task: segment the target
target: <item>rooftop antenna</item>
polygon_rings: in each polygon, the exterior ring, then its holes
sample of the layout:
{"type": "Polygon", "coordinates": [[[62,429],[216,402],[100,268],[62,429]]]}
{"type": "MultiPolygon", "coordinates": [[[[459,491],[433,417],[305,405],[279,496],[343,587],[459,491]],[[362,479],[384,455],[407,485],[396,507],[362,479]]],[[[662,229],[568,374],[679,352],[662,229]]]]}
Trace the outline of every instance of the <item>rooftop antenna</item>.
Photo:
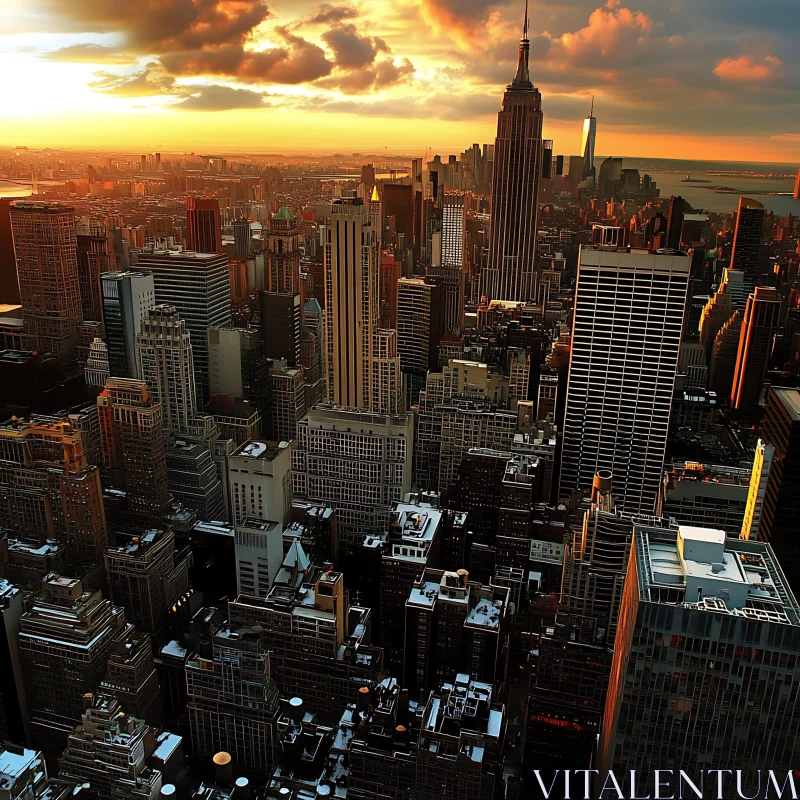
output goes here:
{"type": "Polygon", "coordinates": [[[525,5],[525,11],[523,33],[523,39],[527,39],[528,37],[529,18],[528,17],[528,0],[526,0],[525,5]]]}
{"type": "Polygon", "coordinates": [[[593,117],[593,108],[595,96],[593,94],[592,96],[591,106],[590,113],[590,118],[593,117]]]}

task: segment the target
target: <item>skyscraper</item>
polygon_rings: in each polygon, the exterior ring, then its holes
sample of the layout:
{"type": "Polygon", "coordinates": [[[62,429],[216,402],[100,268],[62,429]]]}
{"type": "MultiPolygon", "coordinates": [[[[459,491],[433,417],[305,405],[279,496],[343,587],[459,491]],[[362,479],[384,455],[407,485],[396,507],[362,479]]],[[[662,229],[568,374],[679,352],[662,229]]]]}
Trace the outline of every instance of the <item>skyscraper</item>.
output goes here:
{"type": "Polygon", "coordinates": [[[296,294],[300,293],[300,251],[299,247],[300,235],[300,227],[295,217],[287,207],[281,207],[278,212],[272,215],[267,228],[266,275],[265,291],[270,292],[296,294]]]}
{"type": "Polygon", "coordinates": [[[101,275],[101,285],[103,308],[103,314],[110,372],[112,376],[134,378],[138,377],[136,358],[136,338],[141,329],[142,321],[156,304],[153,275],[148,273],[136,272],[110,272],[101,275]]]}
{"type": "Polygon", "coordinates": [[[103,451],[104,477],[112,487],[125,489],[128,510],[135,514],[158,516],[163,513],[170,499],[167,487],[163,424],[163,406],[154,400],[145,381],[111,377],[97,400],[103,451]]]}
{"type": "Polygon", "coordinates": [[[284,359],[289,367],[296,368],[300,366],[302,361],[302,344],[301,340],[302,314],[301,298],[299,294],[269,291],[261,293],[260,299],[262,348],[265,356],[272,359],[284,359]]]}
{"type": "Polygon", "coordinates": [[[396,414],[401,407],[400,371],[395,332],[379,329],[378,245],[377,232],[372,223],[369,207],[358,198],[347,197],[333,203],[325,250],[326,288],[326,323],[327,331],[329,400],[340,407],[396,414]]]}
{"type": "Polygon", "coordinates": [[[800,593],[800,551],[797,546],[797,522],[800,517],[800,391],[793,388],[782,388],[771,386],[767,391],[765,404],[766,410],[761,429],[763,441],[772,446],[772,460],[769,471],[757,534],[759,540],[770,543],[785,571],[795,594],[800,593]]]}
{"type": "Polygon", "coordinates": [[[719,399],[729,401],[734,380],[738,348],[742,326],[742,311],[736,311],[717,333],[713,343],[708,384],[709,390],[713,391],[719,399]]]}
{"type": "Polygon", "coordinates": [[[581,153],[583,158],[583,178],[586,179],[595,176],[594,163],[595,149],[597,126],[597,121],[593,114],[593,110],[594,98],[592,98],[592,107],[589,115],[585,118],[583,128],[581,153]]]}
{"type": "Polygon", "coordinates": [[[153,274],[156,303],[175,306],[191,336],[198,393],[205,400],[208,396],[208,354],[207,331],[208,327],[225,327],[231,324],[230,284],[227,257],[210,253],[153,250],[140,253],[138,257],[137,270],[153,274]]]}
{"type": "Polygon", "coordinates": [[[0,472],[0,527],[9,529],[22,538],[43,544],[52,538],[66,541],[72,565],[92,567],[102,562],[103,552],[107,542],[107,532],[99,468],[87,459],[88,437],[85,432],[79,430],[74,420],[65,414],[51,417],[33,416],[29,421],[13,419],[0,425],[0,449],[4,455],[0,472]]]}
{"type": "Polygon", "coordinates": [[[29,348],[63,357],[72,356],[76,344],[78,327],[81,321],[81,301],[76,249],[76,230],[74,208],[36,202],[18,203],[10,210],[23,312],[25,339],[29,348]]]}
{"type": "MultiPolygon", "coordinates": [[[[560,494],[566,496],[574,489],[587,492],[598,470],[610,470],[615,476],[615,494],[625,512],[652,514],[660,488],[691,261],[687,256],[661,255],[600,244],[582,248],[579,259],[561,471],[560,494]]],[[[613,229],[601,229],[602,234],[613,240],[613,229]]]]}
{"type": "Polygon", "coordinates": [[[213,198],[187,197],[186,202],[187,242],[187,250],[205,253],[223,253],[219,201],[213,198]]]}
{"type": "Polygon", "coordinates": [[[444,287],[440,280],[428,277],[400,278],[397,283],[397,343],[403,377],[407,384],[409,406],[417,403],[419,392],[424,388],[427,372],[438,368],[438,344],[445,331],[445,304],[444,287]]]}
{"type": "Polygon", "coordinates": [[[465,288],[464,264],[465,260],[466,213],[465,196],[448,192],[443,196],[442,205],[441,257],[426,269],[426,274],[442,280],[446,297],[444,326],[446,331],[462,329],[462,320],[464,312],[465,288]]]}
{"type": "Polygon", "coordinates": [[[149,316],[144,319],[136,343],[137,370],[141,380],[146,381],[152,393],[154,401],[162,406],[164,411],[164,431],[175,435],[188,434],[197,409],[192,347],[189,334],[183,321],[174,306],[159,305],[151,309],[149,316]]]}
{"type": "Polygon", "coordinates": [[[85,591],[81,580],[51,573],[42,581],[41,592],[26,613],[22,615],[19,645],[34,740],[45,742],[53,736],[66,736],[79,721],[84,709],[84,693],[93,692],[99,684],[105,670],[108,654],[114,639],[125,627],[125,613],[96,591],[85,591]]]}
{"type": "Polygon", "coordinates": [[[77,234],[77,261],[83,321],[103,321],[103,300],[101,282],[101,277],[104,273],[113,272],[116,268],[116,261],[110,241],[106,236],[77,234]]]}
{"type": "Polygon", "coordinates": [[[251,228],[249,220],[237,220],[233,222],[234,249],[235,257],[238,261],[244,262],[250,257],[251,235],[251,228]]]}
{"type": "Polygon", "coordinates": [[[756,287],[754,292],[749,296],[742,325],[731,397],[731,407],[741,411],[757,409],[772,351],[773,336],[780,320],[781,300],[775,289],[770,287],[756,287]]]}
{"type": "Polygon", "coordinates": [[[10,208],[11,201],[6,198],[0,198],[0,304],[17,305],[21,303],[19,284],[11,223],[10,208]]]}
{"type": "Polygon", "coordinates": [[[741,197],[739,203],[730,266],[743,272],[746,289],[752,290],[758,281],[759,253],[761,247],[762,233],[765,211],[763,206],[760,202],[747,198],[741,197]]]}
{"type": "MultiPolygon", "coordinates": [[[[728,764],[741,771],[738,796],[761,796],[755,785],[765,786],[760,768],[768,765],[778,773],[795,767],[796,734],[800,723],[800,707],[795,700],[800,684],[800,610],[772,549],[763,543],[726,538],[723,531],[682,526],[678,529],[634,531],[599,747],[599,771],[613,768],[618,776],[636,769],[639,787],[631,796],[647,797],[665,764],[672,768],[672,791],[662,783],[663,796],[689,796],[689,789],[677,791],[678,769],[697,782],[698,770],[710,768],[721,753],[728,764]]],[[[729,773],[728,786],[719,796],[734,797],[729,773]]],[[[706,783],[716,782],[713,775],[706,774],[706,783]]]]}
{"type": "Polygon", "coordinates": [[[533,296],[534,265],[537,237],[538,201],[543,149],[541,95],[530,80],[527,8],[520,48],[517,73],[504,94],[502,108],[499,114],[495,148],[491,232],[488,262],[481,277],[481,294],[492,300],[528,300],[533,296]]]}

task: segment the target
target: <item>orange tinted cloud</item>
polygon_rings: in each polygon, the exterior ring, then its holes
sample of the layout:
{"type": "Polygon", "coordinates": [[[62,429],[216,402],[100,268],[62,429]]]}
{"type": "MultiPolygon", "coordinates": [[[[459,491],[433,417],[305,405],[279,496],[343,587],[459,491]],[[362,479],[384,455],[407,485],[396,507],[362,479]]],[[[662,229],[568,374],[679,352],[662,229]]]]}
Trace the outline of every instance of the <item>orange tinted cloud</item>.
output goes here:
{"type": "Polygon", "coordinates": [[[735,59],[729,58],[720,60],[712,72],[724,80],[743,82],[756,82],[770,79],[774,75],[775,67],[780,66],[782,62],[776,56],[769,56],[764,60],[769,63],[758,63],[748,56],[741,56],[735,59]]]}

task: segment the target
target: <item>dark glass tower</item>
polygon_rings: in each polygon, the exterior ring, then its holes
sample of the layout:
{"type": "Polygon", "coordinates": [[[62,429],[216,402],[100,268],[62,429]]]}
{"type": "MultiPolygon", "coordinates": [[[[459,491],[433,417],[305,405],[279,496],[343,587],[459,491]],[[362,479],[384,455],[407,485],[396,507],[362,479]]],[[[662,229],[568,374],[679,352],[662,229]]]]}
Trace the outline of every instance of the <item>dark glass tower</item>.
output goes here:
{"type": "Polygon", "coordinates": [[[541,177],[543,144],[542,135],[543,118],[540,92],[531,82],[529,72],[529,43],[526,5],[526,16],[522,39],[520,43],[518,69],[512,83],[508,85],[498,117],[493,179],[491,234],[488,261],[481,277],[481,294],[492,300],[528,300],[533,296],[539,186],[541,177]]]}

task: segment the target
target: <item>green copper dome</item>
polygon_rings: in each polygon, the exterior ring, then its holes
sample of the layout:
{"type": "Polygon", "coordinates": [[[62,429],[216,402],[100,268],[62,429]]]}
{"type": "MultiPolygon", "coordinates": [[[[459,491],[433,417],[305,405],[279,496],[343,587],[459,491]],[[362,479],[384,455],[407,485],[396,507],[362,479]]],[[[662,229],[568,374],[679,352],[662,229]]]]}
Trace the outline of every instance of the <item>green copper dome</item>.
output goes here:
{"type": "Polygon", "coordinates": [[[294,221],[295,217],[289,209],[285,207],[281,207],[277,213],[273,214],[272,218],[277,220],[281,220],[294,221]]]}

